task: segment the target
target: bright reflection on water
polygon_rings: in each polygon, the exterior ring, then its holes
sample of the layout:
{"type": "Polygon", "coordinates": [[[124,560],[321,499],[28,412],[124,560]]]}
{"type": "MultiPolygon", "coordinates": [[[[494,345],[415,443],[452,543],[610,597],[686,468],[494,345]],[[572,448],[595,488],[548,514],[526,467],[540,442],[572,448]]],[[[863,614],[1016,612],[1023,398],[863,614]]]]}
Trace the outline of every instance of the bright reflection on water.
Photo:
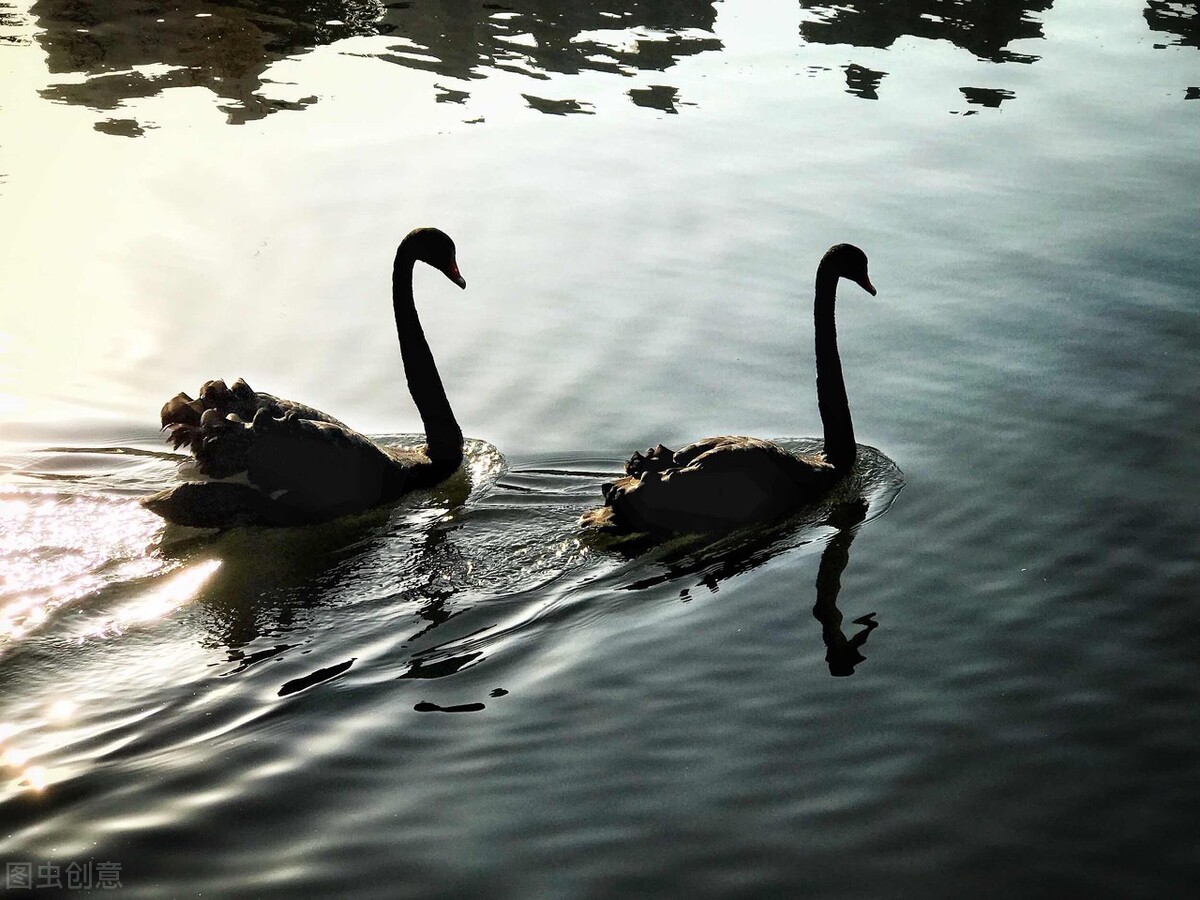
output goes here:
{"type": "Polygon", "coordinates": [[[117,861],[129,895],[288,896],[1188,896],[1195,888],[1197,615],[1200,346],[1196,325],[1200,24],[1195,4],[1150,0],[535,3],[39,2],[0,6],[0,862],[117,861]],[[391,257],[403,233],[433,223],[454,236],[468,291],[419,269],[416,302],[457,416],[471,439],[461,475],[400,505],[306,530],[204,533],[167,529],[134,501],[184,475],[155,425],[161,402],[212,377],[240,377],[403,445],[421,427],[405,388],[387,302],[391,257]],[[726,432],[788,438],[804,449],[819,430],[812,376],[811,276],[822,251],[839,240],[865,248],[879,297],[847,288],[838,300],[839,339],[862,460],[840,492],[786,523],[730,536],[651,543],[582,536],[573,525],[632,450],[726,432]]]}
{"type": "Polygon", "coordinates": [[[10,493],[0,497],[0,654],[8,642],[18,640],[45,622],[54,611],[73,602],[95,596],[106,586],[139,579],[163,570],[162,563],[146,556],[160,524],[137,506],[114,498],[64,495],[42,491],[10,493]]]}
{"type": "Polygon", "coordinates": [[[175,612],[195,597],[212,575],[221,565],[221,560],[210,560],[194,564],[166,579],[160,584],[124,604],[102,623],[93,626],[85,636],[109,637],[119,635],[133,625],[155,622],[175,612]]]}

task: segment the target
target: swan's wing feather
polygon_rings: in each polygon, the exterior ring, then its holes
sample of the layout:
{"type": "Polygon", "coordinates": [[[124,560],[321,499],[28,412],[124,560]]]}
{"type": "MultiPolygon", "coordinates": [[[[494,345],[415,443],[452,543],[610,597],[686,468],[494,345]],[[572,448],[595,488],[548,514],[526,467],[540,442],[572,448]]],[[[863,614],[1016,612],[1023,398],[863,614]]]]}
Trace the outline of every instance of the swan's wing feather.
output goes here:
{"type": "Polygon", "coordinates": [[[677,452],[661,444],[649,449],[644,454],[636,451],[625,465],[625,471],[627,475],[639,477],[649,473],[661,473],[689,465],[699,456],[727,445],[732,441],[751,440],[726,436],[715,436],[691,443],[677,452]]]}
{"type": "Polygon", "coordinates": [[[230,388],[220,379],[204,382],[196,399],[183,392],[168,400],[160,412],[161,428],[170,430],[169,442],[177,449],[185,444],[194,451],[203,435],[198,430],[205,412],[212,410],[222,419],[232,416],[244,422],[250,422],[260,410],[265,410],[275,419],[290,413],[301,419],[343,425],[337,419],[310,406],[253,390],[244,379],[238,378],[230,388]]]}
{"type": "Polygon", "coordinates": [[[661,471],[673,465],[674,452],[660,443],[655,447],[648,449],[645,454],[635,451],[624,467],[626,474],[635,477],[651,471],[661,471]]]}

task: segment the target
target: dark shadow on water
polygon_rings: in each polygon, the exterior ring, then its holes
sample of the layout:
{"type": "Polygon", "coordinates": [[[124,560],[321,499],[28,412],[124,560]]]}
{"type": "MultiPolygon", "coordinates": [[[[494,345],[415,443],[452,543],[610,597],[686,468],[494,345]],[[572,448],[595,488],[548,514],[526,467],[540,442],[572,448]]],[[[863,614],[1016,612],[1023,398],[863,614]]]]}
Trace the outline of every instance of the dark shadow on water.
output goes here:
{"type": "Polygon", "coordinates": [[[414,705],[414,710],[420,712],[444,712],[449,713],[482,711],[486,708],[485,704],[481,702],[468,703],[449,706],[443,706],[427,701],[421,701],[414,705]]]}
{"type": "Polygon", "coordinates": [[[334,679],[348,671],[356,659],[352,658],[348,660],[333,666],[318,669],[306,676],[290,680],[279,689],[277,695],[281,697],[291,695],[334,679]]]}
{"type": "Polygon", "coordinates": [[[530,94],[522,94],[529,107],[543,113],[553,115],[562,115],[581,114],[591,115],[595,112],[587,107],[591,105],[571,99],[558,100],[538,97],[530,94]]]}
{"type": "MultiPolygon", "coordinates": [[[[469,565],[453,538],[462,526],[450,517],[428,522],[389,523],[387,511],[302,529],[238,529],[204,549],[205,556],[215,556],[223,561],[199,599],[211,646],[224,647],[231,667],[218,673],[222,677],[239,675],[249,669],[288,654],[307,652],[313,645],[313,618],[323,615],[347,616],[348,628],[358,624],[370,630],[377,615],[388,617],[403,634],[403,646],[435,640],[438,628],[456,616],[449,603],[465,585],[469,565]],[[378,591],[378,596],[363,598],[357,585],[375,586],[395,584],[397,588],[378,591]]],[[[468,651],[430,660],[407,648],[395,662],[402,667],[401,679],[438,679],[455,673],[479,660],[481,651],[468,651]]],[[[278,688],[278,696],[289,696],[343,676],[356,661],[352,658],[287,681],[278,688]]]]}

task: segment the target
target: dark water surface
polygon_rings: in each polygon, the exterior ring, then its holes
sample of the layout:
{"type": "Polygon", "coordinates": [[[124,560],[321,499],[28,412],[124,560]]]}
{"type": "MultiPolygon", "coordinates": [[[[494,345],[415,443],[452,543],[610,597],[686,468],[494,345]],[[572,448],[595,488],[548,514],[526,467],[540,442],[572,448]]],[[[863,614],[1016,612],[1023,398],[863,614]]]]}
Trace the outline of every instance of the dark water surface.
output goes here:
{"type": "Polygon", "coordinates": [[[53,872],[119,878],[128,896],[585,897],[1190,897],[1198,880],[1199,419],[1200,17],[1194,2],[988,2],[540,3],[39,3],[0,7],[0,862],[49,897],[53,872]],[[220,376],[309,402],[364,430],[408,442],[420,424],[405,391],[386,296],[396,241],[417,224],[438,224],[456,239],[467,292],[419,271],[416,300],[454,407],[471,440],[465,472],[437,490],[391,508],[306,530],[167,531],[134,500],[180,477],[154,426],[165,398],[220,376]],[[838,310],[843,363],[864,457],[853,479],[827,502],[771,529],[657,545],[585,538],[573,525],[632,449],[725,433],[818,436],[809,309],[816,260],[838,240],[865,248],[879,297],[844,288],[838,310]]]}

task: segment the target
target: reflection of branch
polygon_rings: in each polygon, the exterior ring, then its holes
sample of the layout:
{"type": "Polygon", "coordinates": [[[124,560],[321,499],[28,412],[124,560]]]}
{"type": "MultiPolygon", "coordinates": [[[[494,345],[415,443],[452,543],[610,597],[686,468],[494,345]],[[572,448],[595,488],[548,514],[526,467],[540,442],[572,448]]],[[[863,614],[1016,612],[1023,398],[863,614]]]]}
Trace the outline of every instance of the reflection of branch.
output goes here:
{"type": "Polygon", "coordinates": [[[816,580],[817,596],[812,615],[822,624],[822,636],[827,649],[826,659],[831,675],[838,677],[852,675],[856,665],[866,659],[858,650],[866,641],[870,633],[878,624],[874,619],[875,613],[870,613],[854,620],[862,629],[848,639],[840,627],[844,617],[836,605],[841,586],[840,578],[849,560],[849,550],[854,538],[856,528],[865,518],[869,504],[860,499],[835,507],[826,523],[840,529],[830,540],[822,555],[816,580]]]}

